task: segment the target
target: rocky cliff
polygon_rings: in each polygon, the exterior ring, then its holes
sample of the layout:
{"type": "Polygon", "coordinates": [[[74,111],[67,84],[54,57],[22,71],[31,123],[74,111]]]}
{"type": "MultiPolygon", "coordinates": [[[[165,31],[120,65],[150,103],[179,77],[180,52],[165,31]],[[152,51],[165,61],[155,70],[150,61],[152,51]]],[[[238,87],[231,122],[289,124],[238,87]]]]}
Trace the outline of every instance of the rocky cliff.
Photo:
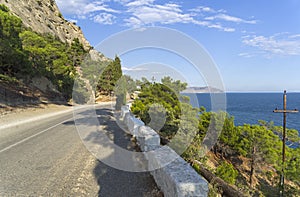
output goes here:
{"type": "Polygon", "coordinates": [[[25,26],[30,28],[34,31],[43,34],[51,34],[57,37],[64,42],[71,43],[74,38],[78,38],[83,45],[85,49],[90,51],[90,54],[93,60],[101,61],[102,60],[109,60],[100,53],[94,50],[84,36],[80,28],[73,23],[68,21],[64,19],[55,2],[55,0],[0,0],[0,4],[4,4],[9,8],[11,12],[20,18],[25,26]]]}
{"type": "MultiPolygon", "coordinates": [[[[53,101],[57,102],[70,100],[73,85],[71,81],[75,79],[73,71],[77,72],[78,76],[83,83],[81,89],[88,89],[91,94],[95,95],[88,80],[83,77],[81,67],[86,64],[82,62],[87,62],[102,66],[102,62],[112,61],[98,51],[94,50],[84,36],[80,28],[73,23],[64,19],[57,6],[54,0],[0,0],[0,4],[4,4],[9,10],[9,12],[21,19],[24,26],[40,34],[39,39],[44,40],[43,34],[49,34],[59,39],[64,43],[68,43],[71,45],[64,48],[57,48],[57,50],[64,50],[59,52],[63,57],[58,56],[52,57],[52,50],[51,46],[48,51],[38,50],[39,46],[33,46],[40,54],[42,58],[35,62],[31,61],[35,58],[30,58],[26,54],[30,54],[34,57],[39,55],[32,53],[23,42],[22,49],[15,49],[14,46],[7,45],[6,47],[12,47],[4,54],[12,56],[6,56],[2,54],[2,62],[0,62],[0,88],[0,106],[21,104],[26,103],[36,103],[46,101],[53,101]],[[73,64],[69,62],[69,58],[73,58],[61,53],[72,49],[71,43],[74,43],[75,37],[82,44],[85,51],[81,52],[82,48],[78,48],[78,54],[71,52],[76,61],[72,60],[73,64]],[[15,61],[10,64],[12,68],[8,67],[4,60],[7,59],[19,59],[11,54],[15,50],[23,51],[28,50],[20,60],[25,61],[21,64],[15,61]],[[56,65],[52,61],[48,61],[47,58],[51,59],[56,58],[56,65]],[[40,69],[35,73],[30,69],[36,69],[37,66],[40,69]],[[20,73],[21,71],[27,69],[27,72],[20,73]],[[90,57],[85,56],[87,51],[90,57]],[[84,56],[80,56],[82,52],[84,56]],[[23,66],[21,70],[19,66],[23,66]],[[30,71],[30,77],[28,74],[30,71]]],[[[3,43],[11,42],[10,38],[5,38],[3,43]]],[[[47,43],[51,45],[54,40],[47,40],[47,43]]],[[[0,46],[0,50],[4,49],[5,45],[0,46]]],[[[93,69],[99,69],[96,67],[94,68],[89,68],[89,71],[93,69]]],[[[37,36],[29,32],[30,36],[37,36]]],[[[4,16],[2,20],[6,23],[4,16]]],[[[15,39],[20,39],[20,35],[15,39]]],[[[58,46],[66,46],[63,44],[58,46]]]]}

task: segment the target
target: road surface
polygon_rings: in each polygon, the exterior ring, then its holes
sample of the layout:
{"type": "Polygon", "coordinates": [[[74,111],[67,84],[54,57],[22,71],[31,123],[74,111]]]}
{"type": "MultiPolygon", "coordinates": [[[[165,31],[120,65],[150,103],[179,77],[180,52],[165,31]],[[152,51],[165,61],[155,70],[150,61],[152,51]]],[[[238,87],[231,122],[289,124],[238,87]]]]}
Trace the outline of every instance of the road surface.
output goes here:
{"type": "MultiPolygon", "coordinates": [[[[64,113],[29,122],[8,127],[0,129],[0,196],[105,196],[162,196],[149,173],[136,173],[117,170],[106,165],[99,161],[86,149],[79,136],[74,125],[72,110],[64,113]]],[[[134,145],[129,136],[124,135],[123,131],[112,121],[110,126],[115,127],[114,136],[125,136],[121,143],[127,143],[129,148],[134,148],[134,145]]],[[[111,111],[105,108],[109,106],[101,106],[96,112],[111,116],[111,111]]]]}

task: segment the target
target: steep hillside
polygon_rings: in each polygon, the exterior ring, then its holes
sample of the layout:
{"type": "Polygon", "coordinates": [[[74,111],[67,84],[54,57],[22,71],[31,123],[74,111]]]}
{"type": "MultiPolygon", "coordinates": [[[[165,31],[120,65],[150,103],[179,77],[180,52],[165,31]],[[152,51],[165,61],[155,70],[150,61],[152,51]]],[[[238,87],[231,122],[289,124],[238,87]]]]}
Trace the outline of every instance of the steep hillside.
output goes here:
{"type": "Polygon", "coordinates": [[[89,80],[84,79],[82,75],[91,76],[93,73],[93,79],[96,79],[95,70],[111,61],[102,54],[92,48],[85,38],[80,28],[74,24],[64,19],[59,10],[54,0],[0,0],[0,32],[1,36],[0,41],[0,90],[4,93],[0,95],[0,104],[11,105],[32,101],[36,102],[48,100],[54,101],[68,101],[71,97],[74,82],[76,78],[80,78],[80,83],[79,96],[86,93],[87,89],[91,90],[89,80]],[[89,67],[87,74],[80,70],[82,66],[89,67]]]}
{"type": "Polygon", "coordinates": [[[0,0],[0,4],[3,4],[9,8],[11,12],[20,18],[25,26],[31,28],[35,32],[42,34],[50,34],[54,36],[59,38],[62,42],[66,42],[70,44],[76,37],[84,47],[85,50],[89,51],[90,54],[93,60],[108,60],[104,55],[93,49],[90,44],[86,39],[83,34],[80,28],[73,23],[65,20],[58,8],[56,4],[55,0],[0,0]]]}
{"type": "Polygon", "coordinates": [[[54,0],[0,0],[0,4],[6,5],[10,10],[13,13],[17,16],[22,19],[23,24],[27,27],[29,27],[34,31],[41,34],[49,33],[49,34],[57,36],[61,41],[71,43],[74,38],[78,38],[83,45],[86,50],[90,48],[90,44],[88,43],[79,27],[72,23],[65,20],[61,14],[54,0]]]}

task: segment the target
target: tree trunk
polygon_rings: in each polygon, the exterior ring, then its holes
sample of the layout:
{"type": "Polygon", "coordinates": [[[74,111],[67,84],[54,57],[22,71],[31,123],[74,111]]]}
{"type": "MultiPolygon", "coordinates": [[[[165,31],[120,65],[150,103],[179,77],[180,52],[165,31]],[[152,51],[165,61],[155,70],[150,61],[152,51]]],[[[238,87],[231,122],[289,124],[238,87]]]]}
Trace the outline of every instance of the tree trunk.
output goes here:
{"type": "Polygon", "coordinates": [[[224,195],[230,197],[244,197],[245,195],[232,186],[227,183],[220,178],[215,175],[204,167],[199,161],[195,160],[191,161],[196,164],[199,165],[200,174],[210,183],[213,184],[215,184],[222,189],[223,193],[222,195],[224,195]]]}

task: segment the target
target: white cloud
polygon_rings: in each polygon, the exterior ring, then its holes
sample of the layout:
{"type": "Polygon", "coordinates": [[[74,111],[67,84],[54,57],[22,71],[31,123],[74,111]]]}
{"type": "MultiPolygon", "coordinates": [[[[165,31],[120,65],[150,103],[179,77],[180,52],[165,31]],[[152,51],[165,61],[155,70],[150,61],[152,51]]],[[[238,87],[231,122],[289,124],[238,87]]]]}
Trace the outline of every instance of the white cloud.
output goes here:
{"type": "Polygon", "coordinates": [[[224,29],[223,27],[223,31],[228,32],[235,32],[235,28],[229,28],[225,27],[224,29]]]}
{"type": "Polygon", "coordinates": [[[292,35],[286,35],[286,33],[282,34],[276,34],[272,36],[268,37],[262,36],[247,36],[243,37],[243,43],[248,46],[253,47],[257,49],[256,54],[257,52],[265,54],[263,55],[267,57],[268,57],[276,55],[283,56],[287,56],[300,55],[300,37],[298,34],[292,35]]]}
{"type": "Polygon", "coordinates": [[[239,56],[249,58],[256,56],[252,53],[241,53],[237,55],[239,56]]]}
{"type": "Polygon", "coordinates": [[[293,39],[294,38],[300,38],[300,34],[294,34],[296,35],[291,35],[288,37],[293,39]]]}
{"type": "Polygon", "coordinates": [[[131,17],[129,18],[124,20],[126,25],[129,26],[133,27],[134,28],[138,28],[142,26],[143,25],[141,20],[135,17],[131,17]]]}
{"type": "Polygon", "coordinates": [[[110,8],[106,5],[101,2],[93,2],[88,4],[83,7],[82,12],[84,14],[86,14],[98,11],[102,11],[114,13],[118,13],[118,11],[110,8]]]}
{"type": "Polygon", "coordinates": [[[202,13],[203,12],[215,13],[218,12],[213,9],[213,8],[202,6],[198,6],[198,7],[191,9],[188,11],[195,12],[200,13],[198,12],[202,13]]]}
{"type": "Polygon", "coordinates": [[[245,57],[250,57],[252,56],[248,53],[241,53],[239,54],[238,55],[238,56],[245,57]]]}
{"type": "Polygon", "coordinates": [[[235,30],[235,28],[225,27],[224,27],[220,24],[216,24],[212,23],[209,21],[193,21],[193,23],[198,25],[210,28],[217,29],[221,31],[230,32],[234,32],[235,30]]]}
{"type": "Polygon", "coordinates": [[[118,13],[118,11],[111,8],[102,1],[95,1],[91,2],[88,0],[56,0],[57,3],[60,9],[64,14],[77,15],[81,17],[86,17],[87,14],[94,12],[102,11],[107,12],[114,13],[118,13]]]}
{"type": "MultiPolygon", "coordinates": [[[[197,20],[194,18],[192,13],[185,13],[181,8],[181,6],[173,3],[165,4],[164,5],[152,4],[155,1],[148,1],[146,0],[137,4],[136,1],[127,4],[128,8],[128,12],[133,16],[128,19],[125,19],[126,25],[132,27],[140,27],[145,25],[164,24],[186,23],[190,23],[209,28],[212,28],[227,32],[232,32],[236,30],[233,28],[224,27],[219,24],[215,24],[210,21],[197,20]]],[[[210,8],[206,7],[202,7],[203,10],[213,12],[214,10],[210,8]]]]}
{"type": "Polygon", "coordinates": [[[207,20],[222,20],[230,22],[241,23],[255,24],[258,22],[255,20],[246,20],[236,17],[225,14],[216,14],[218,15],[207,17],[204,18],[207,20]]]}
{"type": "Polygon", "coordinates": [[[107,13],[101,13],[95,16],[94,17],[94,22],[107,25],[111,25],[115,23],[115,21],[116,17],[114,15],[107,13]]]}
{"type": "Polygon", "coordinates": [[[219,31],[231,32],[235,31],[235,28],[225,26],[220,22],[227,21],[238,23],[246,23],[255,24],[256,20],[246,20],[225,14],[226,10],[216,10],[210,7],[203,6],[199,6],[193,9],[187,10],[183,9],[180,4],[168,1],[165,3],[159,3],[155,0],[57,0],[57,3],[62,12],[66,15],[76,16],[77,19],[89,19],[97,23],[111,25],[116,23],[120,24],[124,24],[129,27],[139,28],[142,27],[155,25],[176,24],[193,24],[208,28],[218,29],[219,31]],[[119,4],[118,9],[111,7],[117,3],[119,4]]]}
{"type": "Polygon", "coordinates": [[[153,4],[154,0],[146,0],[142,1],[135,1],[130,3],[125,6],[129,7],[127,12],[133,16],[126,20],[128,26],[132,26],[137,27],[135,26],[154,24],[158,23],[162,24],[183,23],[193,22],[193,18],[188,14],[184,14],[179,5],[175,4],[165,4],[163,5],[153,4]]]}
{"type": "Polygon", "coordinates": [[[75,19],[65,19],[69,21],[69,22],[76,23],[79,21],[75,19]]]}
{"type": "Polygon", "coordinates": [[[155,1],[153,0],[135,0],[137,1],[133,1],[126,4],[127,7],[133,7],[146,5],[150,5],[155,1]]]}
{"type": "MultiPolygon", "coordinates": [[[[125,4],[131,1],[132,0],[113,0],[113,1],[124,5],[125,4]]],[[[109,1],[110,0],[108,0],[108,1],[109,1]]]]}
{"type": "Polygon", "coordinates": [[[148,69],[146,68],[138,67],[134,68],[130,68],[126,67],[123,66],[122,69],[122,71],[126,72],[127,71],[148,71],[148,69]]]}

